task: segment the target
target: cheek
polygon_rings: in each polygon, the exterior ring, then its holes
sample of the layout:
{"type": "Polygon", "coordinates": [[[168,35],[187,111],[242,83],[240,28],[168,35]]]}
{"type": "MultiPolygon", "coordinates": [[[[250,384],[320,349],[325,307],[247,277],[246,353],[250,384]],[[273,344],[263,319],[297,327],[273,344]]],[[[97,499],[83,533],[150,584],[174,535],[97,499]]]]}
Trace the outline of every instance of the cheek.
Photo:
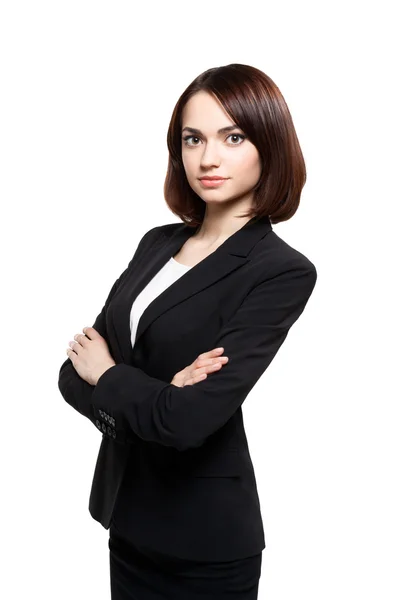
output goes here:
{"type": "Polygon", "coordinates": [[[241,180],[251,182],[254,180],[258,180],[261,174],[261,164],[258,155],[250,154],[245,154],[236,162],[235,167],[236,175],[240,176],[241,180]]]}
{"type": "Polygon", "coordinates": [[[195,171],[195,161],[193,155],[187,154],[189,153],[182,152],[182,160],[185,171],[187,175],[187,176],[191,176],[195,171]]]}

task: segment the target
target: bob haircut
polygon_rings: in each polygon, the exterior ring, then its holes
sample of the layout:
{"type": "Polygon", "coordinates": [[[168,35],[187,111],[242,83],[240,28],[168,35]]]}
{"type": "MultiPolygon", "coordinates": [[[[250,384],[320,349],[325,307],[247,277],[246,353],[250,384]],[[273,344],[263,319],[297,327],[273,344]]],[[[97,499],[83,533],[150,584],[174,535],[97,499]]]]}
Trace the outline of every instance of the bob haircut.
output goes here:
{"type": "Polygon", "coordinates": [[[288,107],[278,87],[265,73],[254,67],[241,64],[230,64],[225,66],[208,69],[193,80],[180,97],[173,111],[167,134],[167,143],[169,152],[168,167],[164,185],[164,198],[171,211],[187,224],[194,227],[202,223],[205,212],[206,204],[192,189],[187,180],[182,159],[182,113],[185,105],[190,98],[199,91],[206,91],[215,97],[235,123],[248,137],[260,154],[262,169],[260,178],[253,190],[253,205],[251,211],[242,215],[254,218],[269,217],[272,224],[290,219],[295,213],[299,205],[301,192],[306,180],[306,166],[288,107]]]}

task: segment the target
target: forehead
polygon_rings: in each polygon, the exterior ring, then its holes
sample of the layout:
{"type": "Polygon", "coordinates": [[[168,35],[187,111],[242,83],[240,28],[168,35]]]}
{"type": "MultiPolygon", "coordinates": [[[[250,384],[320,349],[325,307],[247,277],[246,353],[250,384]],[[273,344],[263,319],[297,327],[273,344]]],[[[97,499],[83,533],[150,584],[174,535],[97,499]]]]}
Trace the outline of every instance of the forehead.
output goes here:
{"type": "Polygon", "coordinates": [[[205,133],[209,132],[212,133],[223,127],[235,125],[234,121],[230,117],[217,99],[211,94],[207,92],[201,91],[193,95],[187,102],[182,112],[182,128],[187,127],[198,129],[205,133]]]}

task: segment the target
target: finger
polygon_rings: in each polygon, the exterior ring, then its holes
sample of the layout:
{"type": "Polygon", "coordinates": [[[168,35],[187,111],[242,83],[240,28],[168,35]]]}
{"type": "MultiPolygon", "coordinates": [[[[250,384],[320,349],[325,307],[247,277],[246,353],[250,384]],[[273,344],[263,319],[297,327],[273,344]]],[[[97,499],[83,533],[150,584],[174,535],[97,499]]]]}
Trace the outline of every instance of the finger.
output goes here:
{"type": "Polygon", "coordinates": [[[228,363],[228,357],[224,356],[222,357],[215,357],[208,359],[204,359],[195,361],[195,368],[198,368],[206,366],[211,366],[216,363],[221,364],[226,364],[227,361],[228,363]]]}
{"type": "Polygon", "coordinates": [[[209,364],[213,364],[214,362],[227,359],[227,357],[223,357],[216,355],[218,356],[216,356],[201,358],[196,359],[192,364],[198,366],[203,366],[209,364]]]}
{"type": "Polygon", "coordinates": [[[207,375],[208,374],[200,374],[202,375],[192,377],[187,379],[183,384],[182,387],[186,386],[187,385],[193,385],[198,382],[203,380],[206,379],[207,375]]]}
{"type": "Polygon", "coordinates": [[[212,363],[216,360],[215,359],[207,358],[209,359],[203,358],[205,359],[196,359],[198,360],[194,361],[193,366],[194,369],[203,367],[209,365],[214,364],[212,363]]]}
{"type": "Polygon", "coordinates": [[[89,340],[86,336],[85,334],[79,333],[74,336],[74,340],[83,347],[85,347],[89,340]]]}
{"type": "Polygon", "coordinates": [[[228,357],[226,356],[217,356],[217,357],[200,360],[197,360],[194,364],[194,368],[196,369],[200,369],[205,366],[205,369],[213,367],[213,365],[217,364],[220,365],[225,365],[228,361],[228,357]]]}
{"type": "Polygon", "coordinates": [[[83,348],[76,340],[70,340],[69,343],[70,348],[74,355],[78,355],[79,353],[83,348]]]}
{"type": "Polygon", "coordinates": [[[93,327],[84,327],[82,330],[84,333],[90,340],[95,339],[102,337],[93,327]]]}
{"type": "Polygon", "coordinates": [[[206,373],[211,373],[218,370],[223,366],[220,362],[215,362],[215,363],[194,369],[192,373],[192,376],[198,376],[202,375],[206,373]]]}
{"type": "Polygon", "coordinates": [[[199,359],[207,358],[210,356],[216,356],[221,354],[222,352],[223,354],[224,348],[222,347],[218,348],[216,348],[210,351],[203,353],[198,356],[199,359]]]}
{"type": "Polygon", "coordinates": [[[67,354],[73,364],[74,364],[76,354],[70,349],[72,348],[68,348],[66,351],[67,354]]]}

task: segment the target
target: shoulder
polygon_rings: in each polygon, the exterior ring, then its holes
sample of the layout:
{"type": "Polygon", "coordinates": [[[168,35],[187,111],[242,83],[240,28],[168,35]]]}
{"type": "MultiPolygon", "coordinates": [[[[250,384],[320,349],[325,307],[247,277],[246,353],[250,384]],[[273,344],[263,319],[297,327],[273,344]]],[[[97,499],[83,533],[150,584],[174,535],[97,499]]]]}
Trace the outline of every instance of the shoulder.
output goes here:
{"type": "Polygon", "coordinates": [[[252,253],[256,254],[258,260],[262,261],[266,265],[268,265],[278,272],[292,268],[309,271],[313,274],[315,279],[317,278],[317,270],[313,261],[303,253],[289,244],[276,234],[272,229],[253,249],[252,253]]]}
{"type": "Polygon", "coordinates": [[[160,225],[154,227],[147,232],[143,238],[148,238],[153,237],[155,238],[165,236],[169,236],[173,234],[176,230],[185,226],[184,222],[178,222],[176,223],[172,223],[160,225]]]}
{"type": "Polygon", "coordinates": [[[140,245],[144,245],[143,244],[152,246],[155,244],[157,245],[159,241],[161,242],[167,238],[171,237],[178,229],[183,229],[187,226],[184,222],[180,221],[181,222],[170,223],[156,226],[151,229],[145,234],[140,242],[140,245]]]}
{"type": "Polygon", "coordinates": [[[178,222],[165,224],[157,227],[154,229],[156,229],[161,233],[168,237],[173,234],[176,230],[181,229],[182,229],[187,226],[186,225],[182,220],[178,222]]]}
{"type": "Polygon", "coordinates": [[[157,238],[161,238],[173,231],[173,229],[181,224],[168,224],[166,225],[159,225],[152,228],[145,233],[138,244],[142,244],[143,242],[152,240],[153,241],[157,240],[157,238]]]}
{"type": "Polygon", "coordinates": [[[184,223],[180,222],[156,226],[147,231],[141,238],[137,247],[135,255],[139,254],[143,252],[147,249],[152,248],[156,246],[166,238],[173,234],[178,228],[184,227],[184,223]]]}

